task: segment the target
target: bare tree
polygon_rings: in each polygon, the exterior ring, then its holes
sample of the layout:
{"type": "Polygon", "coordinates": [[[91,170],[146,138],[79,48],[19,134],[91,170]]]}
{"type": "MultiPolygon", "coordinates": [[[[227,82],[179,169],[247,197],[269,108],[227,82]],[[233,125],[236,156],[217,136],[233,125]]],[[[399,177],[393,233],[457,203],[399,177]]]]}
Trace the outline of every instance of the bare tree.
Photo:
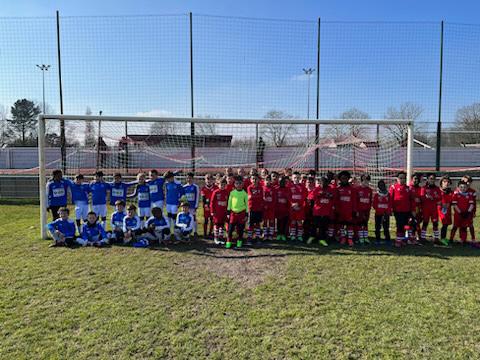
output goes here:
{"type": "MultiPolygon", "coordinates": [[[[260,131],[263,136],[266,140],[271,142],[274,146],[279,147],[287,145],[287,135],[296,134],[296,127],[292,124],[278,124],[270,123],[268,124],[262,124],[260,131]]],[[[293,116],[282,111],[274,110],[270,110],[264,117],[264,119],[293,119],[293,116]]]]}
{"type": "Polygon", "coordinates": [[[2,105],[0,105],[0,148],[7,144],[8,143],[9,135],[9,131],[7,121],[8,111],[6,107],[2,105]]]}
{"type": "MultiPolygon", "coordinates": [[[[336,141],[340,140],[346,137],[351,135],[357,137],[361,137],[365,130],[365,126],[359,124],[357,125],[331,125],[327,127],[326,132],[327,136],[332,137],[336,141]]],[[[340,114],[339,119],[348,120],[355,120],[368,119],[370,118],[369,114],[354,107],[347,110],[340,114]]]]}
{"type": "MultiPolygon", "coordinates": [[[[415,121],[420,118],[423,112],[423,108],[419,105],[411,102],[406,102],[401,104],[399,108],[393,107],[389,107],[385,115],[385,119],[406,120],[410,120],[415,121]]],[[[407,125],[398,124],[396,125],[390,125],[386,126],[386,128],[399,144],[403,146],[406,145],[407,139],[407,125]]],[[[417,126],[417,131],[421,129],[421,125],[419,123],[417,126]]]]}
{"type": "Polygon", "coordinates": [[[165,135],[174,134],[177,129],[175,123],[171,122],[155,122],[151,125],[150,130],[150,134],[153,135],[165,135]]]}
{"type": "Polygon", "coordinates": [[[455,139],[457,143],[470,144],[480,144],[480,103],[473,103],[473,104],[462,107],[457,110],[455,120],[454,130],[462,132],[455,134],[455,139]]]}
{"type": "MultiPolygon", "coordinates": [[[[213,123],[196,123],[195,127],[195,131],[197,135],[217,135],[217,124],[213,123]]],[[[198,117],[209,119],[213,119],[216,117],[209,115],[203,115],[205,116],[200,116],[198,117]]]]}
{"type": "MultiPolygon", "coordinates": [[[[84,143],[85,147],[93,147],[95,146],[97,142],[97,138],[95,132],[95,126],[92,120],[86,120],[85,123],[85,132],[84,143]]],[[[89,116],[93,115],[91,109],[88,105],[86,108],[85,115],[89,116]]]]}

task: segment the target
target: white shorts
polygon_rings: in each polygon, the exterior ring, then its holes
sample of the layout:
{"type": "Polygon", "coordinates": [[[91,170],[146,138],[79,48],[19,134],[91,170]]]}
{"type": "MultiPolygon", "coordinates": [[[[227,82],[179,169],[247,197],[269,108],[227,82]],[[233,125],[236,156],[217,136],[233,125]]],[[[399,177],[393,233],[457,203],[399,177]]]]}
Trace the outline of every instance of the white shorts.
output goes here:
{"type": "Polygon", "coordinates": [[[150,217],[151,215],[151,209],[149,208],[138,208],[138,215],[140,218],[145,217],[150,217]]]}
{"type": "Polygon", "coordinates": [[[163,200],[157,200],[159,201],[152,202],[151,205],[152,208],[157,207],[163,210],[164,202],[163,200]]]}
{"type": "Polygon", "coordinates": [[[77,220],[81,220],[79,219],[85,220],[87,219],[87,215],[89,211],[89,207],[87,202],[76,202],[75,205],[75,215],[77,220]]]}
{"type": "Polygon", "coordinates": [[[166,207],[167,214],[177,214],[178,210],[178,205],[173,205],[167,204],[166,207]]]}
{"type": "Polygon", "coordinates": [[[97,217],[101,217],[100,218],[108,216],[107,215],[107,205],[105,204],[101,205],[92,205],[92,211],[96,213],[97,217]]]}

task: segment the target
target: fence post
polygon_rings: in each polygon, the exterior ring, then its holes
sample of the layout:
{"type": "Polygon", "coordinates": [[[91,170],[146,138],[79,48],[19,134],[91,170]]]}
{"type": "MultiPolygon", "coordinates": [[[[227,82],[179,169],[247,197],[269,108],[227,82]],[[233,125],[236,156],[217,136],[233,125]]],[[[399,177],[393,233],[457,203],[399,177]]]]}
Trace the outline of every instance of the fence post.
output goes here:
{"type": "Polygon", "coordinates": [[[414,125],[413,121],[408,124],[407,129],[407,181],[411,181],[410,180],[413,174],[413,154],[414,142],[413,129],[414,125]]]}
{"type": "MultiPolygon", "coordinates": [[[[319,85],[320,79],[320,38],[321,20],[322,19],[318,18],[317,42],[317,79],[316,98],[317,96],[316,103],[316,118],[318,121],[320,114],[320,102],[319,95],[320,89],[319,85]]],[[[314,168],[316,173],[318,174],[319,168],[319,139],[320,133],[319,128],[319,124],[316,124],[315,127],[315,161],[314,168]]]]}
{"type": "MultiPolygon", "coordinates": [[[[193,73],[193,17],[192,12],[189,13],[190,35],[190,80],[191,112],[191,118],[194,118],[194,96],[193,73]]],[[[195,163],[195,123],[191,122],[190,127],[191,151],[191,170],[195,173],[196,164],[195,163]]]]}
{"type": "MultiPolygon", "coordinates": [[[[57,54],[58,64],[59,86],[60,110],[60,114],[64,115],[63,102],[62,75],[61,70],[61,61],[60,38],[60,25],[59,12],[57,9],[56,14],[56,22],[57,44],[57,54]]],[[[61,166],[63,173],[66,173],[66,150],[65,127],[65,120],[60,120],[60,135],[61,157],[61,166]]]]}
{"type": "Polygon", "coordinates": [[[435,168],[437,172],[440,171],[441,161],[441,138],[442,126],[441,122],[442,112],[442,93],[443,71],[443,56],[444,34],[444,21],[441,21],[440,47],[440,57],[439,90],[438,115],[437,128],[436,154],[436,166],[435,168]]]}

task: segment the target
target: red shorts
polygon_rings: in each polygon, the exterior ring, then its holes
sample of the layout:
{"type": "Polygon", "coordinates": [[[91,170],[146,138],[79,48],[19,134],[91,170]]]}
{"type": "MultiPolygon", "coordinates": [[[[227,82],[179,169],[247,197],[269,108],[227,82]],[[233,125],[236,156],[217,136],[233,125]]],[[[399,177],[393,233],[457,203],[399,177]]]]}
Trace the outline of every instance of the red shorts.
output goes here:
{"type": "Polygon", "coordinates": [[[230,218],[229,223],[232,224],[245,224],[246,220],[246,213],[247,212],[243,211],[238,213],[232,212],[230,214],[230,218]]]}
{"type": "Polygon", "coordinates": [[[266,221],[274,221],[275,217],[275,213],[274,210],[270,210],[272,211],[265,211],[263,214],[263,220],[266,221]]]}
{"type": "Polygon", "coordinates": [[[467,227],[469,227],[472,223],[472,219],[471,217],[467,218],[463,218],[461,215],[456,212],[455,211],[454,218],[454,226],[458,228],[467,227]]]}
{"type": "Polygon", "coordinates": [[[431,219],[432,222],[438,222],[438,212],[437,207],[431,208],[433,207],[424,207],[423,210],[423,222],[427,222],[431,219]]]}
{"type": "Polygon", "coordinates": [[[212,217],[212,215],[210,211],[211,210],[204,210],[204,219],[207,219],[212,217]]]}
{"type": "Polygon", "coordinates": [[[213,216],[213,223],[217,225],[222,225],[227,221],[227,217],[225,213],[222,217],[222,215],[218,216],[213,216]]]}
{"type": "Polygon", "coordinates": [[[299,210],[295,210],[291,209],[289,219],[290,217],[290,221],[300,221],[305,220],[305,212],[303,208],[299,210]]]}
{"type": "Polygon", "coordinates": [[[357,219],[356,223],[361,224],[368,223],[370,216],[370,211],[368,210],[366,211],[359,211],[359,215],[357,219]]]}
{"type": "Polygon", "coordinates": [[[340,224],[349,223],[353,223],[354,221],[352,212],[336,212],[336,222],[340,224]]]}

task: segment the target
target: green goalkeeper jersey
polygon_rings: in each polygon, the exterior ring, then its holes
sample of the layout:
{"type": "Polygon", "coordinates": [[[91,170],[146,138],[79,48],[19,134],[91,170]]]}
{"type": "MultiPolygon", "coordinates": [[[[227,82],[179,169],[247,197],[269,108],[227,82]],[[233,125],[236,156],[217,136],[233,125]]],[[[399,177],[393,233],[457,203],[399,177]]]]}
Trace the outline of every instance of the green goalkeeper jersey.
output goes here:
{"type": "Polygon", "coordinates": [[[239,213],[243,211],[248,211],[248,196],[246,191],[242,189],[242,190],[239,191],[235,189],[230,192],[230,193],[228,201],[228,205],[227,210],[230,210],[236,213],[239,213]]]}

